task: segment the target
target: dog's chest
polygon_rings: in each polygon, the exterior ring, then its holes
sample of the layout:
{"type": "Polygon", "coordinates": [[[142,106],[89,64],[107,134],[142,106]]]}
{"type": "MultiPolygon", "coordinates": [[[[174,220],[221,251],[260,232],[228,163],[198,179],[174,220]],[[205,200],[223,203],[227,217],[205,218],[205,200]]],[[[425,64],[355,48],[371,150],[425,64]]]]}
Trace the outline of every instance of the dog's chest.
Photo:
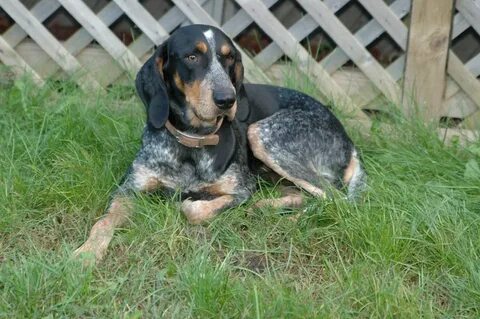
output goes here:
{"type": "Polygon", "coordinates": [[[176,150],[165,148],[157,151],[154,157],[159,161],[155,164],[150,166],[155,170],[155,173],[167,188],[184,192],[195,192],[199,191],[209,184],[213,184],[225,174],[225,170],[218,170],[215,155],[210,153],[204,149],[195,149],[189,150],[187,156],[182,156],[183,154],[172,155],[176,150]]]}
{"type": "Polygon", "coordinates": [[[185,172],[183,185],[179,185],[184,191],[197,191],[205,185],[205,183],[213,183],[223,175],[224,171],[218,170],[215,164],[216,159],[214,154],[210,154],[206,149],[197,149],[191,153],[191,158],[183,163],[181,171],[185,172]]]}
{"type": "Polygon", "coordinates": [[[234,173],[231,166],[235,145],[231,138],[227,139],[221,139],[221,143],[215,147],[189,148],[181,146],[166,132],[160,132],[154,135],[147,132],[144,136],[144,144],[142,152],[137,160],[140,164],[144,163],[160,182],[165,187],[176,191],[189,192],[201,191],[207,184],[213,184],[220,179],[226,174],[230,175],[234,173]]]}
{"type": "Polygon", "coordinates": [[[216,169],[215,164],[215,156],[206,152],[202,150],[195,162],[196,171],[199,177],[204,180],[209,180],[217,178],[222,172],[216,169]]]}

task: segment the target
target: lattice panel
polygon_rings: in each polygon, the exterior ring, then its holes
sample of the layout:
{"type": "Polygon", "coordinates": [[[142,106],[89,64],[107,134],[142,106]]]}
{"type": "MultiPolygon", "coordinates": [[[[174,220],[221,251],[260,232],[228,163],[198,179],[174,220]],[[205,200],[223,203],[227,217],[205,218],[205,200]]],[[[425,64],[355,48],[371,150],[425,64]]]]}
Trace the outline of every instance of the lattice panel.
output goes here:
{"type": "MultiPolygon", "coordinates": [[[[241,50],[248,80],[252,82],[271,83],[270,71],[287,57],[299,70],[313,79],[315,84],[322,93],[359,119],[368,120],[361,108],[381,108],[386,103],[376,103],[386,99],[400,105],[402,98],[401,80],[404,74],[408,34],[408,29],[404,21],[410,11],[411,0],[395,0],[386,2],[382,0],[214,0],[171,0],[166,8],[167,12],[157,19],[149,12],[151,5],[145,6],[134,0],[113,0],[96,12],[82,1],[60,0],[40,0],[29,10],[18,0],[0,0],[0,6],[16,23],[0,36],[0,58],[3,63],[14,67],[18,73],[29,72],[37,83],[42,84],[45,78],[61,73],[71,76],[80,87],[102,89],[127,75],[130,79],[155,46],[161,43],[179,26],[194,23],[208,24],[220,27],[232,38],[238,39],[243,32],[253,24],[261,29],[268,41],[262,42],[255,54],[241,50]],[[49,32],[43,23],[62,6],[82,27],[64,41],[60,41],[49,32]],[[371,47],[381,37],[388,37],[398,51],[387,65],[376,56],[371,47]],[[334,45],[323,54],[313,54],[305,47],[312,35],[321,30],[334,45]],[[128,44],[117,37],[110,27],[124,14],[136,27],[128,44]],[[341,14],[352,4],[364,10],[363,23],[354,29],[342,23],[341,14]],[[297,11],[281,21],[275,16],[280,5],[295,7],[297,11]],[[228,6],[235,9],[228,15],[221,11],[228,6]]],[[[480,82],[476,79],[480,74],[480,53],[464,63],[450,50],[448,68],[449,78],[445,95],[445,117],[467,118],[470,126],[479,118],[480,94],[480,82]]],[[[457,0],[452,37],[461,37],[468,28],[472,28],[480,35],[480,3],[475,0],[457,0]]]]}
{"type": "MultiPolygon", "coordinates": [[[[465,119],[465,127],[478,129],[480,126],[480,87],[477,79],[480,75],[480,53],[472,57],[464,64],[460,61],[454,60],[450,61],[448,69],[450,76],[456,81],[450,81],[447,86],[445,97],[445,101],[455,101],[457,97],[461,97],[466,95],[466,101],[453,109],[458,112],[454,116],[465,119]],[[466,70],[466,75],[455,74],[455,68],[466,70]]],[[[455,14],[452,38],[456,38],[460,36],[471,26],[479,36],[480,34],[480,2],[473,0],[456,0],[456,7],[459,13],[455,14]]]]}

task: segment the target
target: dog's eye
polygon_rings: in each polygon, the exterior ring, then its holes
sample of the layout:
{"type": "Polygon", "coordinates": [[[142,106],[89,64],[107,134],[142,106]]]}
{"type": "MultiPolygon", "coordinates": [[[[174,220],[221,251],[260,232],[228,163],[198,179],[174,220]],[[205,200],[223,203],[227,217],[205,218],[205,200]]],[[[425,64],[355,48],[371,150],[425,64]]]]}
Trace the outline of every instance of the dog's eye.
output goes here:
{"type": "Polygon", "coordinates": [[[198,57],[196,55],[192,54],[185,57],[185,59],[189,62],[194,63],[198,61],[198,57]]]}

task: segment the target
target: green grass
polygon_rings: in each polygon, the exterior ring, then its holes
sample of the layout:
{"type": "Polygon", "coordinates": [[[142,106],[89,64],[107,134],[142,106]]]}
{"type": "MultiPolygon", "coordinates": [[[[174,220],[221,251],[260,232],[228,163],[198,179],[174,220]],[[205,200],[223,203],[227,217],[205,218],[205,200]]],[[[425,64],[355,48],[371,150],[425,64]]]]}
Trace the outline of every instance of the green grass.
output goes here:
{"type": "MultiPolygon", "coordinates": [[[[145,112],[130,87],[115,87],[107,94],[84,93],[68,83],[36,88],[24,80],[0,88],[0,318],[109,317],[142,318],[146,317],[317,318],[433,318],[479,318],[480,311],[480,144],[464,147],[443,145],[432,129],[396,116],[391,117],[391,131],[374,130],[368,140],[351,128],[350,133],[361,151],[369,179],[369,188],[364,200],[356,205],[346,202],[339,196],[325,201],[309,197],[297,221],[280,211],[265,209],[247,212],[251,202],[223,214],[205,226],[190,226],[180,212],[177,200],[140,195],[135,201],[135,212],[129,225],[117,232],[105,260],[97,267],[85,268],[70,258],[71,252],[84,241],[92,225],[104,210],[110,193],[134,157],[140,143],[145,112]]],[[[256,198],[275,195],[271,186],[263,185],[256,198]]]]}

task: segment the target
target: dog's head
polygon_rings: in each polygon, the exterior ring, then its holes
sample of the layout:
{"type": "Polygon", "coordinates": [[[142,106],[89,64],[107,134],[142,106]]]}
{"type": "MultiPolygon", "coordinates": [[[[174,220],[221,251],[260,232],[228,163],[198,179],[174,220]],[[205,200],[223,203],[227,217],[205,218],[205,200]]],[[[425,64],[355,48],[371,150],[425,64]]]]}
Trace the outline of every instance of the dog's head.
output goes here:
{"type": "Polygon", "coordinates": [[[215,27],[203,25],[193,25],[179,28],[163,43],[159,46],[154,54],[143,66],[138,73],[136,81],[137,91],[147,110],[147,119],[149,124],[157,129],[163,127],[168,118],[170,113],[184,126],[193,129],[207,130],[216,126],[218,120],[224,116],[231,120],[235,117],[237,109],[237,99],[243,82],[243,67],[240,54],[231,41],[222,31],[215,27]]]}

